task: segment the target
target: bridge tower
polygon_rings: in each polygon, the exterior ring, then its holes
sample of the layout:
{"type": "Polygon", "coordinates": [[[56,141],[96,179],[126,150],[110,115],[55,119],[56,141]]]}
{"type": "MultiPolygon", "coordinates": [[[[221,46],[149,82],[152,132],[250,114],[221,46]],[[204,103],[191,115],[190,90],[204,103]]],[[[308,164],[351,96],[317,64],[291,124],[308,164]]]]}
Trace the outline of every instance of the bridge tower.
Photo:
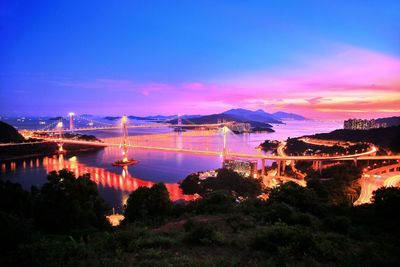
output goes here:
{"type": "Polygon", "coordinates": [[[182,126],[182,119],[179,113],[178,115],[178,119],[177,124],[179,128],[182,126]]]}
{"type": "Polygon", "coordinates": [[[65,150],[63,148],[63,143],[62,139],[63,135],[63,125],[62,121],[59,121],[56,126],[58,134],[58,139],[57,144],[59,148],[58,149],[58,153],[61,154],[65,153],[65,150]]]}
{"type": "Polygon", "coordinates": [[[121,120],[121,121],[123,136],[121,147],[122,151],[122,160],[119,160],[113,163],[112,165],[117,166],[126,166],[138,163],[138,161],[133,159],[128,159],[128,149],[127,144],[128,146],[127,140],[128,136],[127,121],[127,117],[128,116],[124,115],[121,120]]]}
{"type": "Polygon", "coordinates": [[[183,132],[184,130],[182,126],[182,118],[179,113],[177,116],[177,127],[173,130],[176,132],[183,132]]]}
{"type": "Polygon", "coordinates": [[[228,128],[227,126],[223,126],[222,130],[223,136],[223,144],[222,157],[223,159],[222,163],[222,167],[224,166],[224,162],[226,158],[227,154],[227,138],[228,128]]]}
{"type": "Polygon", "coordinates": [[[69,115],[69,129],[72,130],[73,128],[73,118],[75,114],[72,112],[70,112],[69,115]]]}
{"type": "Polygon", "coordinates": [[[123,158],[122,159],[123,162],[127,162],[128,161],[127,140],[128,133],[127,132],[127,117],[125,114],[122,118],[122,124],[123,134],[122,151],[123,158]]]}

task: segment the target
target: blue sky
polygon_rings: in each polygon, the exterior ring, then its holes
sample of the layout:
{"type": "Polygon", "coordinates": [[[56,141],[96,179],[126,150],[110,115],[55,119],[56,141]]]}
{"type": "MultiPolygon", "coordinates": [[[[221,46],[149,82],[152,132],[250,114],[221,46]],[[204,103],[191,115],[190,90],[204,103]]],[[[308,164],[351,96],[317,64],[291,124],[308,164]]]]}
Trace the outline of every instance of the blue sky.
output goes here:
{"type": "MultiPolygon", "coordinates": [[[[300,90],[296,83],[285,88],[283,105],[278,105],[267,97],[277,92],[263,78],[267,74],[287,81],[305,68],[309,69],[309,73],[318,72],[312,65],[317,61],[333,59],[326,64],[335,65],[336,55],[351,50],[348,61],[353,55],[361,57],[358,51],[363,51],[368,55],[380,55],[384,60],[373,57],[373,61],[365,63],[376,64],[389,59],[395,62],[385,77],[374,77],[367,84],[393,83],[390,74],[397,70],[397,61],[400,57],[400,1],[175,1],[4,1],[0,3],[0,106],[0,114],[56,114],[74,111],[85,113],[110,114],[202,113],[217,112],[230,107],[264,108],[269,111],[285,108],[316,115],[316,110],[306,110],[292,101],[284,101],[300,90]],[[243,82],[254,76],[261,90],[243,82]],[[266,99],[256,104],[252,101],[251,92],[266,99]],[[237,101],[245,90],[248,102],[237,101]],[[195,83],[203,91],[192,90],[195,83]],[[214,97],[212,102],[205,96],[210,94],[214,97]],[[233,93],[238,96],[229,100],[233,93]]],[[[312,88],[309,98],[318,97],[315,93],[318,88],[312,88]]],[[[379,73],[386,73],[385,66],[380,66],[379,73]]],[[[390,108],[388,114],[399,112],[394,108],[390,108]]],[[[389,95],[392,99],[395,89],[391,88],[389,95]]],[[[348,115],[340,112],[333,112],[339,116],[348,115]]],[[[307,94],[298,97],[305,101],[307,94]]],[[[324,98],[329,99],[335,98],[334,94],[324,98]]],[[[334,68],[326,71],[336,72],[334,68]]],[[[348,65],[356,65],[357,61],[348,65]]]]}

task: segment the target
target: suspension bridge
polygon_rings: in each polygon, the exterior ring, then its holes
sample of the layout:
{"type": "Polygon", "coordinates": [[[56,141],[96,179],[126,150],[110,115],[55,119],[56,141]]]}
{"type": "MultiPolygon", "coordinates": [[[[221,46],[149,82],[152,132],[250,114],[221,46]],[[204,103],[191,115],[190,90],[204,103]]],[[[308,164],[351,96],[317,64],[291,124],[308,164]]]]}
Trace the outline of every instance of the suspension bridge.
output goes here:
{"type": "MultiPolygon", "coordinates": [[[[108,146],[120,147],[122,151],[122,159],[113,164],[123,166],[137,163],[137,161],[128,158],[128,149],[145,149],[159,151],[179,153],[187,153],[220,157],[224,159],[228,157],[242,159],[255,159],[261,161],[261,176],[265,175],[265,160],[276,161],[278,165],[277,172],[277,176],[281,176],[287,165],[294,166],[296,161],[313,161],[313,169],[320,170],[323,161],[353,161],[356,165],[359,160],[400,160],[400,155],[396,155],[376,156],[378,149],[371,145],[370,149],[365,152],[347,155],[343,155],[321,156],[317,155],[311,156],[289,156],[283,153],[278,153],[278,155],[267,155],[260,153],[245,153],[232,151],[228,150],[227,141],[227,134],[229,131],[229,125],[235,122],[222,122],[211,124],[195,124],[186,119],[189,124],[182,124],[182,119],[178,114],[176,124],[168,123],[164,121],[138,125],[129,125],[127,116],[123,116],[120,121],[120,125],[111,124],[86,118],[70,113],[68,118],[62,118],[42,129],[37,130],[21,131],[22,132],[49,142],[54,142],[58,144],[59,148],[59,153],[64,153],[63,144],[76,144],[107,147],[108,146]],[[221,133],[223,146],[221,150],[196,149],[192,149],[180,147],[171,147],[155,146],[143,144],[130,144],[128,141],[128,128],[160,128],[171,127],[180,131],[187,126],[196,129],[216,129],[221,133]],[[113,129],[122,129],[123,136],[122,139],[108,138],[98,141],[73,139],[64,137],[64,133],[74,131],[78,132],[85,131],[110,130],[113,129]],[[75,118],[88,121],[88,123],[82,127],[76,127],[75,118]],[[64,127],[63,121],[69,121],[69,128],[64,127]]],[[[282,150],[281,146],[278,152],[282,150]]]]}

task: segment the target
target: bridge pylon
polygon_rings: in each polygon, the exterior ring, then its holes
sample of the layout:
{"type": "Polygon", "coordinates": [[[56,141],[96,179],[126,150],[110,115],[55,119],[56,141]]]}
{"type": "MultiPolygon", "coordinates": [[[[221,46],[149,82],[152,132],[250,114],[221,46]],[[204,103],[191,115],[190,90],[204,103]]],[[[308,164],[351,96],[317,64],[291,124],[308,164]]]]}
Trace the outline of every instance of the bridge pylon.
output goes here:
{"type": "Polygon", "coordinates": [[[63,136],[63,125],[62,121],[59,121],[56,126],[58,134],[58,138],[57,143],[58,147],[59,147],[57,151],[60,154],[64,154],[66,152],[63,147],[63,140],[62,142],[63,136]]]}
{"type": "Polygon", "coordinates": [[[126,115],[124,115],[121,120],[121,124],[122,128],[123,136],[121,147],[122,151],[122,160],[119,160],[113,163],[112,164],[112,165],[117,166],[126,166],[136,164],[138,163],[138,161],[133,159],[128,159],[128,146],[127,148],[128,143],[127,140],[128,136],[127,123],[127,119],[128,119],[126,115]]]}

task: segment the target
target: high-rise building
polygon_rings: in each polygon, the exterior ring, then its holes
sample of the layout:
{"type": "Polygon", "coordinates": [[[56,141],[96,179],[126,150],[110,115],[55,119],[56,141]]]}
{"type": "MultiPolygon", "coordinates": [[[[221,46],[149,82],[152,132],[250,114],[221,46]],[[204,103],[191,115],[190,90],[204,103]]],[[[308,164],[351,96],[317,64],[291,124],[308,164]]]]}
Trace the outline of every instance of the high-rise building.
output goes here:
{"type": "Polygon", "coordinates": [[[344,121],[344,129],[361,130],[367,130],[371,129],[382,128],[387,127],[386,123],[379,123],[374,119],[368,120],[364,119],[349,119],[344,121]]]}

